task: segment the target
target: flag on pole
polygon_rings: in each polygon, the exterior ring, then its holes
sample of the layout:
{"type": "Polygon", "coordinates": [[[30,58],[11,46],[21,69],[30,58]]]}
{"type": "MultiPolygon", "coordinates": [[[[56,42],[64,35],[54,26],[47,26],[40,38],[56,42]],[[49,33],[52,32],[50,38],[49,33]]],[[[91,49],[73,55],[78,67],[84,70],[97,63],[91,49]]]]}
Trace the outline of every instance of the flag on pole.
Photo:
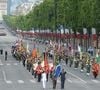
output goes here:
{"type": "Polygon", "coordinates": [[[92,28],[92,34],[96,34],[96,29],[94,28],[92,28]]]}
{"type": "Polygon", "coordinates": [[[98,50],[96,53],[96,61],[99,65],[100,63],[100,55],[98,50]]]}
{"type": "Polygon", "coordinates": [[[44,69],[47,74],[49,71],[49,64],[47,59],[47,55],[45,51],[44,60],[44,69]]]}
{"type": "Polygon", "coordinates": [[[96,57],[96,61],[99,65],[100,63],[100,56],[96,57]]]}
{"type": "Polygon", "coordinates": [[[37,51],[35,47],[32,52],[32,57],[35,58],[37,57],[37,51]]]}
{"type": "Polygon", "coordinates": [[[78,52],[82,52],[81,46],[79,44],[78,47],[78,52]]]}
{"type": "Polygon", "coordinates": [[[81,34],[78,32],[76,32],[76,36],[78,40],[79,39],[81,38],[81,34]]]}
{"type": "Polygon", "coordinates": [[[58,64],[55,69],[54,76],[55,78],[56,76],[56,78],[60,76],[61,70],[61,66],[62,65],[58,64]]]}
{"type": "Polygon", "coordinates": [[[95,28],[92,28],[92,39],[95,40],[97,39],[96,30],[95,28]]]}
{"type": "Polygon", "coordinates": [[[27,41],[27,44],[26,49],[29,54],[29,43],[27,41]]]}
{"type": "Polygon", "coordinates": [[[86,34],[87,34],[87,28],[83,28],[83,33],[86,34]]]}

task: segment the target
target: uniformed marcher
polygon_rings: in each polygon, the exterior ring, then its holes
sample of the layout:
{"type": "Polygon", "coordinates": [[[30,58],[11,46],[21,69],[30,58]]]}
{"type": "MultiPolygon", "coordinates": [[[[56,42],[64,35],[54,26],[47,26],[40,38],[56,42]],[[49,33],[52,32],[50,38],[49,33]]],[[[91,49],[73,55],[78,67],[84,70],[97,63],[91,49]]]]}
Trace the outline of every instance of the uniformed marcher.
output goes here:
{"type": "Polygon", "coordinates": [[[99,63],[98,65],[95,61],[92,65],[92,72],[95,79],[96,79],[99,73],[99,63]]]}
{"type": "Polygon", "coordinates": [[[68,63],[68,55],[67,57],[66,55],[65,60],[66,66],[68,63]]]}
{"type": "Polygon", "coordinates": [[[61,76],[61,89],[64,89],[65,79],[66,81],[66,75],[65,77],[66,73],[64,70],[65,69],[62,69],[61,76]]]}
{"type": "Polygon", "coordinates": [[[39,63],[36,69],[36,70],[38,77],[38,82],[42,81],[41,80],[42,68],[41,64],[39,63]]]}
{"type": "Polygon", "coordinates": [[[53,85],[53,89],[56,89],[57,79],[58,78],[54,76],[55,69],[54,71],[53,69],[52,74],[52,79],[53,85]]]}
{"type": "Polygon", "coordinates": [[[56,89],[57,79],[58,78],[54,76],[52,77],[53,83],[53,89],[56,89]]]}
{"type": "Polygon", "coordinates": [[[89,61],[86,66],[87,71],[86,69],[87,75],[90,75],[91,66],[89,61]]]}
{"type": "Polygon", "coordinates": [[[72,67],[73,63],[73,57],[70,57],[70,61],[69,66],[72,67]]]}

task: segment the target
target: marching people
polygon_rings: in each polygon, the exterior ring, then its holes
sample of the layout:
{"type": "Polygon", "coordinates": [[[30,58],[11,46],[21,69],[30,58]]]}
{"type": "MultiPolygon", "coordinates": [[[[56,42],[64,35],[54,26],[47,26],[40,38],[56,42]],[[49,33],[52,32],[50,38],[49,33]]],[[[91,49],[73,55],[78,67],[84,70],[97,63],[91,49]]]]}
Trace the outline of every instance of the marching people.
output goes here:
{"type": "Polygon", "coordinates": [[[64,89],[65,79],[66,81],[66,75],[65,77],[66,73],[63,68],[62,71],[60,75],[61,75],[61,89],[64,89]]]}
{"type": "Polygon", "coordinates": [[[43,69],[42,76],[42,80],[41,78],[42,82],[43,88],[44,90],[46,88],[46,84],[47,78],[46,77],[46,73],[43,69]]]}

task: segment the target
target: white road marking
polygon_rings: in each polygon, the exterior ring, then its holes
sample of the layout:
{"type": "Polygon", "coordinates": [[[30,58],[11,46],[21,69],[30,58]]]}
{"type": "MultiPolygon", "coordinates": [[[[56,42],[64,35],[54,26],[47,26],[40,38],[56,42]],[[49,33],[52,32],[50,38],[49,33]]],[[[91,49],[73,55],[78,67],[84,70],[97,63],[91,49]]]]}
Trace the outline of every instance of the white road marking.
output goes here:
{"type": "Polygon", "coordinates": [[[19,65],[17,64],[19,63],[14,63],[15,66],[19,65]]]}
{"type": "Polygon", "coordinates": [[[3,64],[0,58],[0,63],[1,67],[3,64]]]}
{"type": "Polygon", "coordinates": [[[72,80],[68,79],[66,80],[71,83],[72,83],[72,80]]]}
{"type": "Polygon", "coordinates": [[[88,83],[86,81],[77,76],[72,73],[67,71],[67,73],[73,76],[74,77],[75,77],[84,83],[88,83]]]}
{"type": "Polygon", "coordinates": [[[36,81],[32,79],[32,80],[29,81],[32,83],[36,83],[36,81]]]}
{"type": "Polygon", "coordinates": [[[12,84],[12,81],[8,80],[10,81],[6,81],[7,84],[12,84]]]}
{"type": "Polygon", "coordinates": [[[3,77],[4,81],[8,84],[12,84],[12,81],[8,80],[7,80],[5,71],[1,71],[3,72],[3,77]]]}
{"type": "Polygon", "coordinates": [[[100,83],[98,80],[91,80],[95,83],[100,83]]]}
{"type": "Polygon", "coordinates": [[[7,66],[10,66],[12,64],[8,63],[7,62],[7,66]]]}
{"type": "Polygon", "coordinates": [[[3,78],[5,82],[7,81],[5,71],[1,71],[3,72],[3,78]]]}
{"type": "Polygon", "coordinates": [[[3,66],[5,64],[0,63],[0,66],[3,66]]]}
{"type": "Polygon", "coordinates": [[[25,82],[22,80],[18,80],[18,83],[23,84],[25,82]]]}

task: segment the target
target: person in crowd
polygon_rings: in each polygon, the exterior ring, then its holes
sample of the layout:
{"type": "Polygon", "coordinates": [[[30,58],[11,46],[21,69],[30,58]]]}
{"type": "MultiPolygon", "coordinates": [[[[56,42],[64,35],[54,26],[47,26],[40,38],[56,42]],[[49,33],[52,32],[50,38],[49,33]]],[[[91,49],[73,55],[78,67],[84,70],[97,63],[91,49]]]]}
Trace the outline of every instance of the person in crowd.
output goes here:
{"type": "Polygon", "coordinates": [[[99,64],[98,64],[94,61],[92,65],[92,72],[95,79],[96,79],[99,73],[99,64]]]}
{"type": "Polygon", "coordinates": [[[55,68],[52,72],[52,77],[53,85],[53,89],[56,89],[57,79],[58,78],[54,75],[55,71],[55,68]]]}
{"type": "Polygon", "coordinates": [[[0,52],[1,56],[3,53],[3,49],[1,49],[0,52]]]}
{"type": "Polygon", "coordinates": [[[5,52],[5,60],[7,60],[7,54],[8,54],[6,50],[5,52]]]}
{"type": "Polygon", "coordinates": [[[42,81],[41,80],[42,67],[40,62],[39,62],[37,67],[36,70],[38,78],[38,82],[42,81]]]}
{"type": "Polygon", "coordinates": [[[64,89],[64,86],[66,78],[66,70],[65,72],[63,68],[60,76],[61,76],[61,89],[64,89]]]}
{"type": "Polygon", "coordinates": [[[67,66],[68,63],[68,56],[69,55],[65,56],[65,62],[67,66]]]}
{"type": "Polygon", "coordinates": [[[46,76],[46,72],[44,70],[42,73],[42,81],[43,89],[47,88],[46,87],[46,80],[47,82],[46,76]]]}
{"type": "Polygon", "coordinates": [[[53,82],[53,89],[56,89],[57,79],[54,75],[52,78],[53,82]]]}

